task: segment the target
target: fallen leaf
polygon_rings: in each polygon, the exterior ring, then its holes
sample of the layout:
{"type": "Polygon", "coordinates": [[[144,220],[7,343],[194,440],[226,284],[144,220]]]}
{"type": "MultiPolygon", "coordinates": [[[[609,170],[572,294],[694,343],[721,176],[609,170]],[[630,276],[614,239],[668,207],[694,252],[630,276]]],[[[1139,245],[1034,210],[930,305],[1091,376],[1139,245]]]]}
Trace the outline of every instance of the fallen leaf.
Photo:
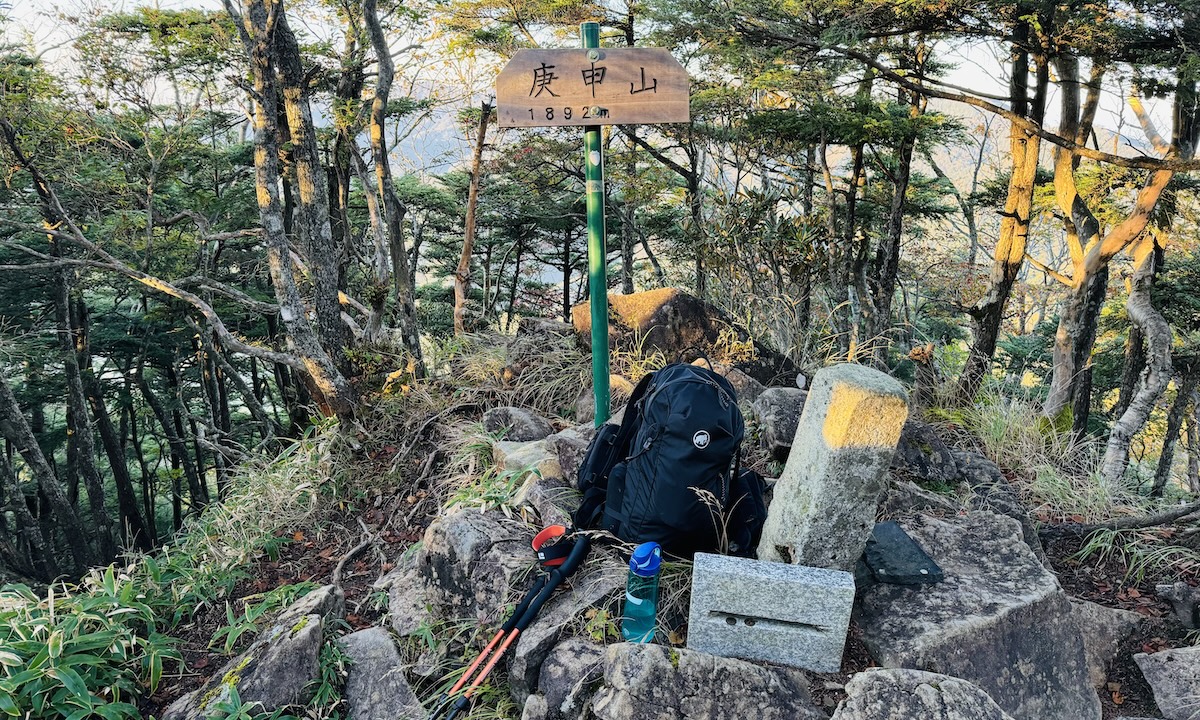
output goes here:
{"type": "Polygon", "coordinates": [[[1141,593],[1135,588],[1130,588],[1127,592],[1128,597],[1133,598],[1137,598],[1141,597],[1141,593]]]}
{"type": "Polygon", "coordinates": [[[1125,697],[1121,693],[1117,692],[1112,692],[1112,700],[1115,705],[1120,705],[1124,703],[1125,697]]]}
{"type": "Polygon", "coordinates": [[[305,538],[303,531],[296,530],[293,534],[293,540],[296,542],[302,542],[305,538]]]}
{"type": "Polygon", "coordinates": [[[194,669],[203,669],[209,665],[209,659],[207,656],[203,656],[198,659],[191,664],[194,669]]]}

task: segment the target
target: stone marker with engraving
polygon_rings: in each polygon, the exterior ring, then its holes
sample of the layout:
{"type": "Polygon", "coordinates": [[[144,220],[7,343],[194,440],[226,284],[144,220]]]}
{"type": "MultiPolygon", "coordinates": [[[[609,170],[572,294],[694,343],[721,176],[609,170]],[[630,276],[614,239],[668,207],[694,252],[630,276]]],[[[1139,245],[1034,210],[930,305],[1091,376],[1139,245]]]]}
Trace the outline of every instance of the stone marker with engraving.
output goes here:
{"type": "Polygon", "coordinates": [[[821,672],[839,671],[855,593],[854,578],[847,572],[701,553],[694,560],[687,648],[719,656],[771,662],[821,672]]]}
{"type": "Polygon", "coordinates": [[[758,550],[758,558],[816,567],[852,571],[874,527],[877,502],[886,485],[888,469],[908,413],[907,396],[899,382],[884,373],[860,365],[840,364],[817,371],[796,431],[792,449],[774,494],[758,550]]]}

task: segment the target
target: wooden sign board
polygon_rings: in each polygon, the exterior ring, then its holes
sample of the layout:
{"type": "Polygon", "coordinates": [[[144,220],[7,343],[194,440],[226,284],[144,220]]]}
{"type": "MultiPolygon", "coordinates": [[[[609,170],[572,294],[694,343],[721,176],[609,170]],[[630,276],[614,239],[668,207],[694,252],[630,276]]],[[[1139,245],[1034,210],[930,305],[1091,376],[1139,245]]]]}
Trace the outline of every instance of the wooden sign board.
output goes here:
{"type": "Polygon", "coordinates": [[[689,120],[689,75],[668,50],[659,48],[604,48],[600,49],[526,49],[518,51],[498,76],[496,90],[499,127],[544,127],[635,124],[685,123],[689,120]]]}

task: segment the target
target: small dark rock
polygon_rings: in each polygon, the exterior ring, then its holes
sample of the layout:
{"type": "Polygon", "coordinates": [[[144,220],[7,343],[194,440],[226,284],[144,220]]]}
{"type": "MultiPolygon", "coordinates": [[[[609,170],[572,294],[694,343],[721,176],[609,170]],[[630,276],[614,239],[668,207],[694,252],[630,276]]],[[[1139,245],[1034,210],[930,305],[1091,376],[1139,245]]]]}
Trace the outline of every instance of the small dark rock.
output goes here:
{"type": "Polygon", "coordinates": [[[1192,629],[1200,628],[1200,588],[1192,586],[1184,582],[1177,582],[1171,585],[1162,584],[1156,586],[1156,594],[1170,603],[1176,617],[1185,628],[1192,629]]]}
{"type": "Polygon", "coordinates": [[[915,419],[909,418],[903,427],[895,455],[892,461],[893,468],[904,472],[923,481],[953,485],[960,481],[961,474],[952,449],[943,442],[932,425],[915,419]]]}
{"type": "Polygon", "coordinates": [[[752,411],[762,429],[762,443],[776,460],[781,462],[785,461],[790,453],[808,392],[795,388],[771,387],[763,391],[752,405],[752,411]]]}
{"type": "Polygon", "coordinates": [[[542,440],[554,432],[553,426],[547,421],[527,409],[508,406],[503,406],[490,409],[484,413],[482,420],[485,430],[492,435],[501,435],[506,441],[523,442],[542,440]]]}

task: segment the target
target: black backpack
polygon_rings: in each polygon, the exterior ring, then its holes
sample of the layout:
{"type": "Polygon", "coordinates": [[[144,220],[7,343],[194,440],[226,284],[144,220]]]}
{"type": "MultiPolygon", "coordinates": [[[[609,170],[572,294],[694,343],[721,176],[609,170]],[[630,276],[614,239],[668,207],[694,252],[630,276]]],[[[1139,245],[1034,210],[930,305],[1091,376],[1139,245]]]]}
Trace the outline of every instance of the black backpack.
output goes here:
{"type": "Polygon", "coordinates": [[[604,529],[626,542],[658,542],[665,552],[681,557],[726,549],[732,554],[748,556],[755,551],[766,515],[763,478],[751,470],[741,471],[739,453],[744,434],[744,422],[733,387],[724,377],[699,366],[675,363],[643,378],[631,394],[621,425],[605,423],[597,431],[580,466],[576,485],[584,497],[572,521],[580,529],[604,529]]]}

